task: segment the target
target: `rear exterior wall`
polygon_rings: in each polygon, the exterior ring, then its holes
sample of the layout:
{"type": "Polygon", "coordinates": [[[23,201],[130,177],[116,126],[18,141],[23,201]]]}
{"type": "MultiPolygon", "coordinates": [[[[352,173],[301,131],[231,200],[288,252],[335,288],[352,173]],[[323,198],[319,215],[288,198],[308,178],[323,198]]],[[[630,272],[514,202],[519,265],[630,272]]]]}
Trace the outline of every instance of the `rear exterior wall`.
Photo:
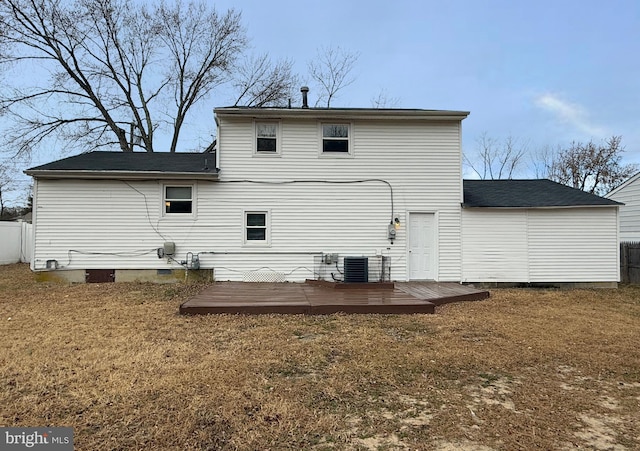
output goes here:
{"type": "Polygon", "coordinates": [[[47,260],[56,260],[62,269],[178,269],[188,253],[200,254],[201,268],[213,268],[216,280],[247,280],[248,275],[260,273],[278,273],[282,280],[298,281],[314,277],[314,265],[320,253],[337,253],[341,255],[387,255],[391,261],[391,280],[407,280],[407,221],[410,212],[434,213],[436,220],[436,280],[459,281],[461,276],[461,157],[459,121],[351,121],[352,156],[328,157],[320,152],[320,124],[314,120],[284,120],[280,122],[280,154],[265,156],[254,154],[254,122],[249,118],[223,118],[219,119],[218,150],[219,181],[37,180],[33,270],[45,269],[47,260]],[[164,215],[163,188],[165,184],[193,186],[194,213],[190,215],[164,215]],[[267,243],[260,245],[246,243],[244,218],[247,211],[266,212],[268,218],[267,243]],[[176,244],[175,260],[157,257],[156,250],[168,241],[176,244]],[[392,245],[387,238],[387,226],[392,218],[401,220],[396,239],[392,245]]]}

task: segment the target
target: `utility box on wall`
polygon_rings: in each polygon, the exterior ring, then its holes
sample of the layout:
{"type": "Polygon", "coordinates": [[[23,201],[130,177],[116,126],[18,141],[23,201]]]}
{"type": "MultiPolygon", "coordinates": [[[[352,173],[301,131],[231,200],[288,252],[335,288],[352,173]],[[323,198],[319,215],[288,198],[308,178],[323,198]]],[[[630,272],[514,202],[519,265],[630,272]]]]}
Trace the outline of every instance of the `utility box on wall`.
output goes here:
{"type": "Polygon", "coordinates": [[[163,248],[164,252],[164,256],[165,255],[171,256],[175,254],[175,243],[173,242],[165,242],[163,248]]]}

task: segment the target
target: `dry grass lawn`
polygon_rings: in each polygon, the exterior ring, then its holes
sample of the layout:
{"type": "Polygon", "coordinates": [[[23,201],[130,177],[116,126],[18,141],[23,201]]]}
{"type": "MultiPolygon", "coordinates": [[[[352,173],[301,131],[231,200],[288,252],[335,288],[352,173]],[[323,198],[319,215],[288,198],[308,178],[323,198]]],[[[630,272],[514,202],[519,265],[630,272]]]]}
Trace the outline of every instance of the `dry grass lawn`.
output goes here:
{"type": "Polygon", "coordinates": [[[177,314],[179,304],[203,286],[193,285],[109,284],[65,285],[37,283],[25,265],[0,266],[0,423],[5,426],[73,426],[77,450],[402,450],[406,449],[461,450],[575,449],[618,450],[640,449],[640,288],[627,287],[616,290],[494,290],[491,300],[440,307],[437,315],[231,316],[185,317],[177,314]]]}

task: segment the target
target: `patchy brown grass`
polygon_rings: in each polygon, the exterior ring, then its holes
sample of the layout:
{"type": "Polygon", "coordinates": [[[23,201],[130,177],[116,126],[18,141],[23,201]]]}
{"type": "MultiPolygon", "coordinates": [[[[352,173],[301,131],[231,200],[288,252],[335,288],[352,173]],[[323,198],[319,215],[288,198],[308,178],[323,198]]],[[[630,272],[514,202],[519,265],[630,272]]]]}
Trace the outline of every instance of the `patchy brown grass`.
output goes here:
{"type": "Polygon", "coordinates": [[[25,265],[0,266],[0,424],[18,426],[73,426],[77,450],[114,449],[236,450],[332,449],[391,450],[401,449],[472,450],[565,449],[627,450],[640,449],[640,289],[555,291],[551,290],[494,290],[489,301],[449,305],[438,309],[438,315],[236,316],[183,317],[177,314],[179,304],[202,286],[134,284],[62,285],[35,282],[25,265]]]}

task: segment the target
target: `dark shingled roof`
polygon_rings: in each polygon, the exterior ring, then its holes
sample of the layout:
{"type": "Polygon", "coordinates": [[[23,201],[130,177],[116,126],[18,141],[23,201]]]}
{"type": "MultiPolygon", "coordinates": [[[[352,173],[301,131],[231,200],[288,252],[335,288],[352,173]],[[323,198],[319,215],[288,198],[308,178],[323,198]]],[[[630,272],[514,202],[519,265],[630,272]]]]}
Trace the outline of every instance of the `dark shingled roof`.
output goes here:
{"type": "Polygon", "coordinates": [[[163,153],[131,152],[133,153],[96,151],[66,158],[28,169],[25,173],[29,174],[32,171],[68,171],[72,172],[83,171],[126,172],[148,172],[213,174],[217,173],[215,166],[215,154],[207,153],[163,153]]]}
{"type": "Polygon", "coordinates": [[[538,180],[463,180],[464,198],[463,207],[524,208],[564,207],[579,206],[614,206],[623,204],[545,179],[538,180]]]}

